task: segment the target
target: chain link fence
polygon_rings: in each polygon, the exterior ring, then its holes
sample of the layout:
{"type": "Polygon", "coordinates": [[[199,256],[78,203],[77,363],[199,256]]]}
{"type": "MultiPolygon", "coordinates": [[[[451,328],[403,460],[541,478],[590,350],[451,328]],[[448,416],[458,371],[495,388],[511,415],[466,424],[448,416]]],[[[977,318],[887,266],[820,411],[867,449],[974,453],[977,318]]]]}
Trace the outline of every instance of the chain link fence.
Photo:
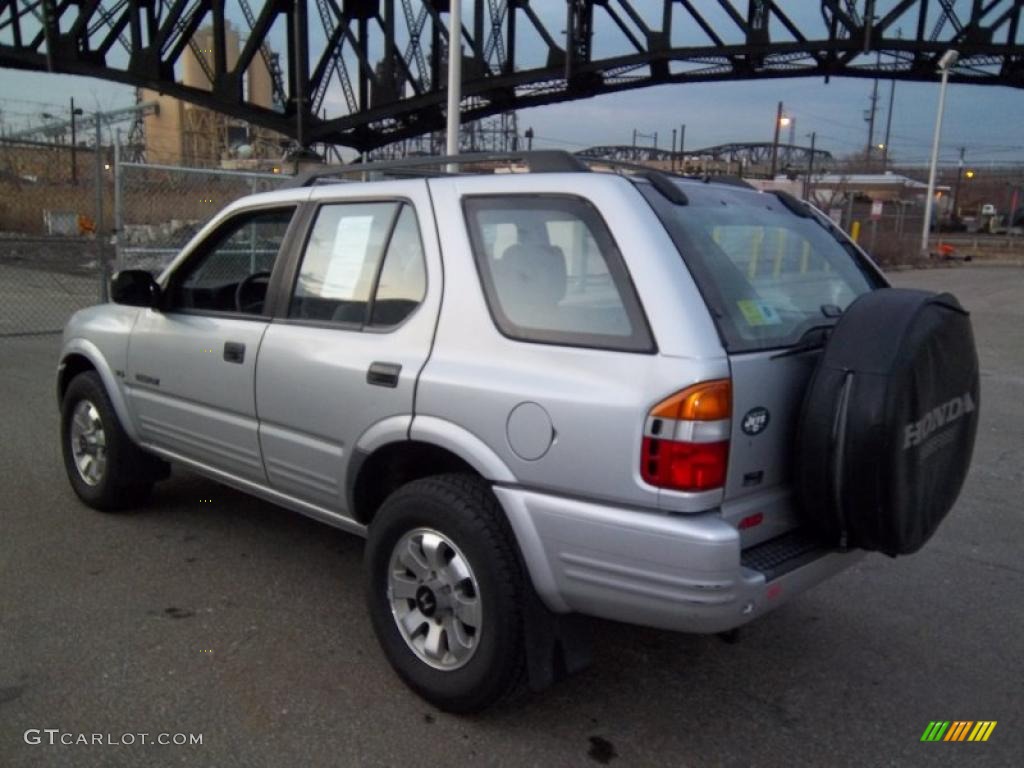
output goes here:
{"type": "Polygon", "coordinates": [[[99,245],[95,240],[70,237],[22,237],[0,236],[0,338],[40,334],[59,333],[72,313],[99,301],[99,245]]]}
{"type": "Polygon", "coordinates": [[[279,188],[289,177],[277,174],[130,163],[119,163],[115,181],[114,210],[116,236],[116,256],[114,269],[145,269],[157,274],[173,259],[185,244],[219,211],[232,202],[244,196],[279,188]]]}
{"type": "Polygon", "coordinates": [[[0,338],[59,333],[73,312],[106,300],[106,280],[118,269],[136,268],[159,272],[212,216],[239,197],[278,188],[290,177],[278,174],[116,162],[116,153],[97,179],[84,166],[77,182],[46,173],[47,167],[20,169],[7,162],[16,172],[0,173],[0,275],[0,338]],[[96,199],[104,201],[102,217],[96,217],[96,199]]]}
{"type": "Polygon", "coordinates": [[[113,176],[97,162],[92,150],[80,149],[74,167],[70,167],[71,154],[66,147],[44,148],[0,140],[0,338],[59,332],[72,312],[98,302],[102,243],[94,237],[94,213],[98,190],[110,200],[113,176]]]}

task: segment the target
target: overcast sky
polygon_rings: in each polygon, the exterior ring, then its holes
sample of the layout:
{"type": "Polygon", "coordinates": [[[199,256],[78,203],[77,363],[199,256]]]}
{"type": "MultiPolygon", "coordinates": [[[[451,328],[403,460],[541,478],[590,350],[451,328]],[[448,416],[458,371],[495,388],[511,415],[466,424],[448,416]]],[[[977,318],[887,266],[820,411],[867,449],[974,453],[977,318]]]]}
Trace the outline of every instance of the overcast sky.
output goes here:
{"type": "MultiPolygon", "coordinates": [[[[669,147],[672,129],[686,123],[686,147],[691,149],[728,142],[771,141],[776,102],[783,100],[786,113],[796,119],[796,143],[807,144],[810,131],[817,132],[818,146],[841,155],[864,149],[868,135],[863,112],[868,109],[871,81],[834,78],[828,85],[815,78],[724,83],[667,85],[519,111],[520,131],[531,125],[536,135],[534,147],[577,149],[596,144],[630,144],[634,127],[645,133],[658,132],[659,146],[669,147]]],[[[940,159],[954,161],[960,146],[967,146],[969,163],[1024,161],[1024,90],[992,86],[949,85],[940,159]]],[[[94,79],[0,70],[0,104],[7,125],[20,124],[25,116],[50,108],[64,111],[71,95],[86,109],[120,107],[134,102],[133,89],[94,79]]],[[[937,83],[897,83],[891,143],[893,159],[905,162],[927,162],[938,95],[937,83]]],[[[883,140],[890,83],[879,83],[879,111],[876,117],[876,141],[883,140]]],[[[788,129],[783,130],[782,141],[788,139],[788,129]]]]}
{"type": "MultiPolygon", "coordinates": [[[[808,144],[807,133],[817,132],[819,146],[841,156],[863,150],[868,139],[864,113],[868,106],[872,81],[835,78],[827,85],[819,78],[662,86],[520,111],[520,130],[533,126],[536,147],[582,148],[597,144],[630,144],[634,127],[645,133],[658,132],[659,146],[669,147],[673,128],[686,123],[686,147],[693,149],[722,143],[771,140],[777,101],[783,100],[787,114],[796,119],[795,142],[808,144]]],[[[1024,90],[990,86],[950,85],[940,158],[945,161],[955,161],[960,146],[966,147],[968,163],[1024,161],[1024,90]]],[[[134,92],[125,86],[70,76],[0,70],[0,105],[6,126],[19,125],[38,112],[64,110],[72,95],[87,109],[125,106],[134,102],[134,92]]],[[[891,156],[897,162],[922,163],[928,160],[938,92],[938,83],[897,83],[892,125],[891,156]]],[[[594,58],[604,58],[630,52],[631,43],[598,5],[595,9],[594,58]]],[[[810,0],[788,0],[781,5],[804,32],[816,38],[826,36],[821,5],[810,0]]],[[[528,68],[544,65],[547,45],[521,18],[516,48],[517,66],[528,68]]],[[[680,4],[675,4],[671,37],[674,45],[705,45],[709,41],[680,4]]],[[[530,5],[553,36],[564,34],[565,2],[551,0],[530,5]]],[[[716,3],[699,3],[700,10],[728,43],[741,33],[716,3]]],[[[650,28],[661,26],[662,0],[634,0],[634,6],[650,28]]],[[[875,142],[883,141],[890,83],[880,82],[875,142]]],[[[270,32],[269,41],[273,50],[284,51],[286,26],[281,15],[270,32]]],[[[340,90],[335,83],[326,100],[332,114],[343,112],[340,90]]],[[[320,24],[310,24],[311,50],[322,46],[325,32],[320,24]]],[[[913,29],[917,11],[912,5],[895,23],[902,28],[913,29]]],[[[882,17],[898,6],[897,0],[875,0],[876,13],[882,17]]],[[[789,34],[773,16],[771,38],[784,42],[789,34]]],[[[962,18],[969,14],[972,0],[950,0],[962,18]]],[[[379,59],[382,41],[371,37],[371,60],[379,59]]],[[[465,24],[470,25],[473,0],[463,0],[465,24]]],[[[928,28],[936,23],[939,6],[929,6],[928,28]]],[[[997,19],[1002,6],[993,5],[985,21],[997,19]]],[[[244,29],[245,22],[235,19],[235,25],[244,29]]]]}

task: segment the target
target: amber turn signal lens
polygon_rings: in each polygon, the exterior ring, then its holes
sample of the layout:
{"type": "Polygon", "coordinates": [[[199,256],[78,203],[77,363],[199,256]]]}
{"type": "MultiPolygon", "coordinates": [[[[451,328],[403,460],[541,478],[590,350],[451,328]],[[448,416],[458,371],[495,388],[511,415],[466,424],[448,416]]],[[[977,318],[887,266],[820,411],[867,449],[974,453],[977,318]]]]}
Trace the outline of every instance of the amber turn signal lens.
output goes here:
{"type": "Polygon", "coordinates": [[[731,418],[731,382],[727,378],[700,383],[681,391],[657,404],[651,411],[650,415],[657,418],[698,421],[713,421],[731,418]]]}

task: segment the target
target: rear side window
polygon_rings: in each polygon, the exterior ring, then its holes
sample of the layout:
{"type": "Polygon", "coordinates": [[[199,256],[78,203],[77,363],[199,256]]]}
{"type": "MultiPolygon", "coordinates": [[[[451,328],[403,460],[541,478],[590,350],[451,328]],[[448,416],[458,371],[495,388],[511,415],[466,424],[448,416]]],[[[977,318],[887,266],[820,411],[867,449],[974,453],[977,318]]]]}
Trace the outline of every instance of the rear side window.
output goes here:
{"type": "Polygon", "coordinates": [[[415,214],[411,206],[397,202],[327,204],[320,208],[305,249],[288,316],[301,320],[386,327],[399,324],[417,307],[424,297],[426,281],[423,250],[415,214]]]}
{"type": "Polygon", "coordinates": [[[834,322],[835,317],[860,295],[882,284],[858,256],[839,243],[816,219],[801,217],[786,208],[774,195],[719,186],[690,184],[685,187],[689,202],[686,206],[674,205],[646,185],[639,186],[667,228],[708,303],[728,351],[739,352],[782,347],[796,343],[809,328],[834,322]]]}
{"type": "Polygon", "coordinates": [[[570,196],[533,196],[467,197],[464,206],[474,254],[491,314],[503,335],[526,341],[644,352],[654,349],[650,333],[621,256],[599,213],[587,202],[570,196]]]}

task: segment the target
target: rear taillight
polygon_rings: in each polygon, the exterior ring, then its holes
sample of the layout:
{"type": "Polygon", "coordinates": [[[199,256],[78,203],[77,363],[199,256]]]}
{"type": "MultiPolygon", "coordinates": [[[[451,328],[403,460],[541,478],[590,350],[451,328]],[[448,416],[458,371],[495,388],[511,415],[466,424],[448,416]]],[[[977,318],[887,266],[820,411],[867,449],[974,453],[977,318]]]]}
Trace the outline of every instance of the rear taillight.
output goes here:
{"type": "Polygon", "coordinates": [[[675,394],[654,406],[647,417],[642,445],[641,474],[646,483],[662,488],[684,491],[702,491],[721,487],[725,484],[731,419],[731,385],[728,379],[700,383],[675,394]]]}

